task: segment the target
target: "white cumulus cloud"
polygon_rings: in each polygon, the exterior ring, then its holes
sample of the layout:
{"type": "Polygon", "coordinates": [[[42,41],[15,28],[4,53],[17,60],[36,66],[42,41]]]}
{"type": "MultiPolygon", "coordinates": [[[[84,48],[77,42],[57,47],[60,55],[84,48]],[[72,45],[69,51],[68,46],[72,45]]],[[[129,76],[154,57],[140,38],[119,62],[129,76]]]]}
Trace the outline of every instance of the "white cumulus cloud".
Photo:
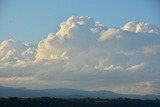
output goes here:
{"type": "Polygon", "coordinates": [[[154,25],[149,24],[144,22],[130,22],[126,24],[122,27],[121,28],[121,29],[126,31],[140,33],[140,32],[145,33],[159,33],[159,28],[154,25]]]}

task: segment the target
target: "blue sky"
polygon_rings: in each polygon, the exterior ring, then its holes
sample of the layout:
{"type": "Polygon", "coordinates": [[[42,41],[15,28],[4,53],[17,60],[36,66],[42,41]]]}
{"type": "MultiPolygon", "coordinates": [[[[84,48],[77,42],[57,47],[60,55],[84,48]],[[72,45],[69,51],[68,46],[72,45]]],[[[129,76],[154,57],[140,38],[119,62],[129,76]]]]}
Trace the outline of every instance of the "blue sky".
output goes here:
{"type": "Polygon", "coordinates": [[[63,21],[67,19],[69,17],[73,15],[78,16],[89,16],[102,23],[106,26],[113,27],[118,27],[123,25],[129,21],[136,21],[140,22],[143,21],[149,23],[155,24],[159,26],[160,24],[160,16],[159,12],[160,8],[159,6],[160,4],[159,0],[99,0],[44,0],[9,0],[1,0],[0,3],[0,38],[1,42],[2,40],[11,38],[20,40],[25,42],[30,41],[28,42],[36,43],[43,38],[45,38],[48,33],[51,32],[57,32],[59,28],[59,24],[63,21]]]}

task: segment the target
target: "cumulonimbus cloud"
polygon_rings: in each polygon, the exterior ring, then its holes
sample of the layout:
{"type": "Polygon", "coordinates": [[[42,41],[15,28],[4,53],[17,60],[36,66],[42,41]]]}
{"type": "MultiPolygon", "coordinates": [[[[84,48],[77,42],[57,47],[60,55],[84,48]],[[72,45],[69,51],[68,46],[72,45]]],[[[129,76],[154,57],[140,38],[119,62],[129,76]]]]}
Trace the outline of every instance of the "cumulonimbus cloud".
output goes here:
{"type": "Polygon", "coordinates": [[[160,29],[155,25],[150,24],[142,22],[129,22],[123,26],[118,28],[108,28],[97,22],[92,18],[85,16],[78,17],[72,16],[65,21],[60,24],[60,30],[55,33],[49,33],[48,37],[40,41],[37,45],[33,45],[29,43],[26,44],[12,39],[2,41],[0,44],[0,74],[2,78],[14,78],[16,77],[20,80],[24,78],[32,78],[34,85],[36,82],[34,81],[41,81],[45,87],[45,85],[49,86],[55,83],[54,81],[62,83],[59,87],[75,87],[85,89],[97,89],[96,84],[101,84],[102,82],[103,87],[107,87],[115,83],[124,85],[128,83],[120,80],[124,77],[126,81],[129,80],[131,75],[135,75],[138,76],[127,82],[132,83],[140,82],[145,83],[144,80],[148,81],[158,79],[160,74],[159,70],[160,46],[160,29]],[[26,76],[18,75],[21,70],[26,76]],[[11,73],[11,69],[16,70],[11,73]],[[143,74],[143,78],[139,77],[143,74]]]}

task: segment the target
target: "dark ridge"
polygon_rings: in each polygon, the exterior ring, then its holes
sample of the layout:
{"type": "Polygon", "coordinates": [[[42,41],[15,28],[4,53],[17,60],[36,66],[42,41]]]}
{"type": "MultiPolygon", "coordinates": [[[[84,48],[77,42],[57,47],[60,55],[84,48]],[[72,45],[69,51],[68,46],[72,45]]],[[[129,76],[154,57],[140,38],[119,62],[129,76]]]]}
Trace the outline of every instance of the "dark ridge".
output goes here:
{"type": "Polygon", "coordinates": [[[18,88],[6,87],[0,86],[0,97],[6,97],[4,98],[11,97],[20,97],[24,98],[31,97],[41,97],[45,96],[49,97],[64,98],[95,98],[99,97],[100,98],[122,98],[139,99],[160,99],[160,95],[148,94],[150,95],[141,95],[125,94],[120,94],[109,91],[86,91],[74,89],[67,89],[63,88],[57,89],[48,89],[38,90],[34,90],[23,88],[18,88]]]}

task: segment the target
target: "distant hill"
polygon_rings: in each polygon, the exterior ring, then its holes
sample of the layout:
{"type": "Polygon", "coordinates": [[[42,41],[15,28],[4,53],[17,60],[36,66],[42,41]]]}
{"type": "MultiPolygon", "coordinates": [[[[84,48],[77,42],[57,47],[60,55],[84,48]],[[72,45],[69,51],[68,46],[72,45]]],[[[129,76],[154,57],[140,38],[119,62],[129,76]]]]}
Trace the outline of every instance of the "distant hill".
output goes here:
{"type": "Polygon", "coordinates": [[[86,91],[74,89],[67,89],[63,88],[55,89],[51,89],[35,90],[23,88],[16,88],[0,86],[0,97],[24,97],[22,98],[29,97],[42,97],[47,96],[47,97],[68,98],[85,98],[89,97],[94,98],[100,97],[98,98],[123,98],[140,99],[156,99],[156,98],[160,99],[160,95],[156,95],[152,94],[148,95],[141,95],[125,94],[121,94],[115,93],[111,91],[86,91]]]}

